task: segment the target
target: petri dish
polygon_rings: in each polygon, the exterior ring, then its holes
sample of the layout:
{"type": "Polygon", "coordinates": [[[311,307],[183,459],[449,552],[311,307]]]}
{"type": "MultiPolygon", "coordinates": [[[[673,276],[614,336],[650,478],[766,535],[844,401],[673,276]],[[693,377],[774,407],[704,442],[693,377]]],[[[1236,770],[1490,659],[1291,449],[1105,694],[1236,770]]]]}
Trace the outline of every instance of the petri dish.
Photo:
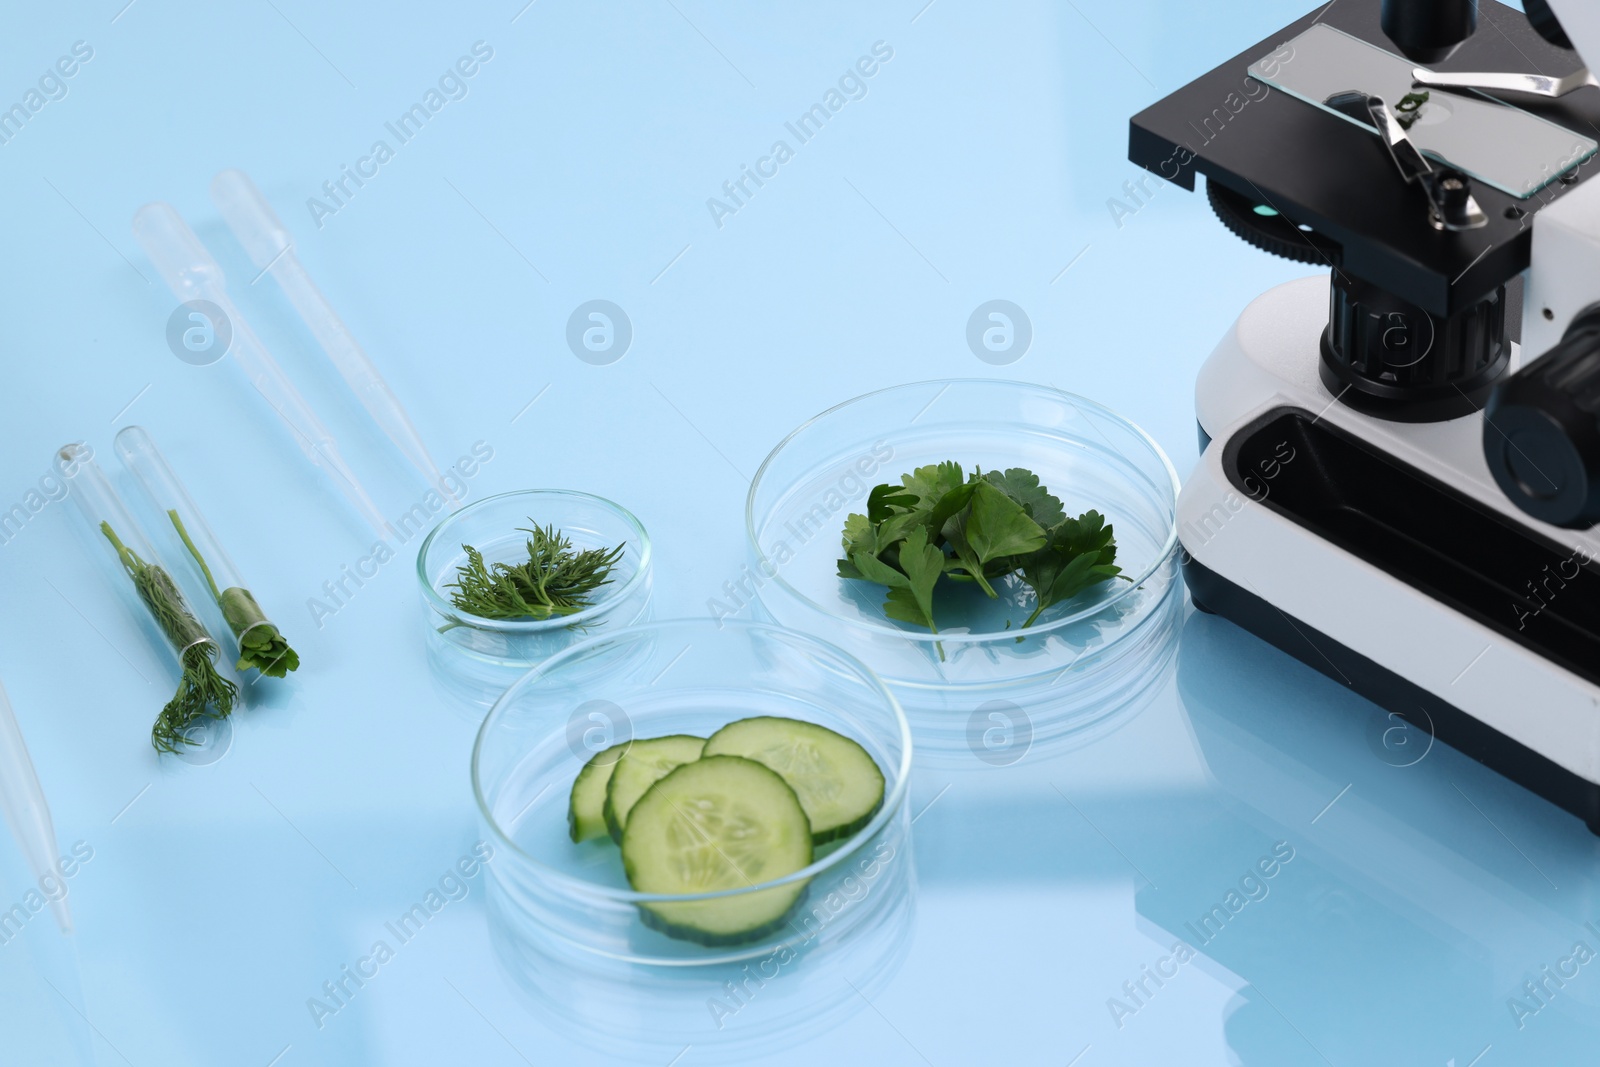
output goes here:
{"type": "Polygon", "coordinates": [[[846,653],[818,639],[768,625],[701,618],[650,623],[590,638],[548,659],[505,692],[480,727],[472,759],[472,779],[485,839],[495,850],[487,875],[490,933],[500,958],[526,988],[539,988],[550,960],[592,976],[620,976],[636,968],[712,967],[770,958],[785,951],[810,954],[884,923],[908,904],[911,890],[910,821],[906,802],[911,756],[910,729],[893,695],[870,671],[846,653]],[[763,714],[813,721],[855,740],[867,750],[886,777],[883,804],[867,825],[839,843],[819,847],[814,863],[799,872],[732,891],[672,896],[635,892],[626,881],[617,847],[608,838],[572,843],[567,822],[568,793],[580,768],[595,753],[620,742],[676,734],[707,736],[729,722],[763,714]],[[736,908],[740,898],[800,882],[806,889],[778,929],[745,943],[710,946],[664,934],[640,918],[643,905],[724,901],[736,908]]]}
{"type": "Polygon", "coordinates": [[[746,526],[757,596],[770,621],[836,642],[871,668],[899,698],[916,735],[919,763],[1001,767],[1040,747],[1084,743],[1116,725],[1169,672],[1184,600],[1177,571],[1176,474],[1160,447],[1138,427],[1093,401],[1052,388],[1012,381],[961,379],[908,384],[867,394],[823,412],[788,435],[762,463],[747,497],[746,526]],[[848,514],[863,512],[870,489],[923,465],[951,461],[988,470],[1029,468],[1073,516],[1094,508],[1113,525],[1124,579],[1108,581],[1046,611],[1024,630],[1033,602],[1032,592],[1014,576],[997,585],[993,601],[974,586],[938,601],[939,634],[885,617],[883,586],[837,576],[843,525],[848,514]]]}
{"type": "Polygon", "coordinates": [[[416,571],[422,599],[428,661],[443,689],[480,717],[521,675],[550,656],[591,636],[637,623],[647,617],[650,605],[652,544],[643,526],[630,512],[605,498],[570,490],[536,489],[500,494],[469,505],[444,519],[430,532],[418,552],[416,571]],[[545,620],[500,620],[481,618],[453,606],[448,586],[468,559],[463,546],[475,547],[487,562],[521,563],[527,560],[525,527],[554,526],[579,550],[624,546],[623,553],[592,605],[577,614],[545,620]]]}

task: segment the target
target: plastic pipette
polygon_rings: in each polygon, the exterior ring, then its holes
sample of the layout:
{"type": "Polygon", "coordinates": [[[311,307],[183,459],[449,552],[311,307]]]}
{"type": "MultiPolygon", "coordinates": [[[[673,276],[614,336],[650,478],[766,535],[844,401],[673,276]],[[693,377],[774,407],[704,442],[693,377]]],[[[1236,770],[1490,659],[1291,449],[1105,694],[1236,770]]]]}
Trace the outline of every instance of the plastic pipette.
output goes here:
{"type": "Polygon", "coordinates": [[[389,524],[341,457],[334,439],[286,376],[228,296],[222,270],[174,208],[163,201],[144,205],[134,216],[132,231],[158,272],[180,301],[207,300],[219,307],[230,323],[233,339],[229,350],[255,386],[294,434],[308,458],[325,469],[352,504],[382,536],[388,533],[389,524]]]}
{"type": "Polygon", "coordinates": [[[236,168],[218,172],[210,186],[213,201],[258,270],[272,274],[368,413],[414,467],[450,499],[459,494],[445,481],[404,408],[373,363],[297,258],[291,235],[248,175],[236,168]]]}
{"type": "MultiPolygon", "coordinates": [[[[38,777],[3,685],[0,683],[0,800],[3,800],[6,819],[37,880],[41,882],[46,875],[59,879],[59,853],[49,809],[38,777]]],[[[52,910],[63,933],[72,933],[71,916],[64,896],[52,899],[52,910]]]]}

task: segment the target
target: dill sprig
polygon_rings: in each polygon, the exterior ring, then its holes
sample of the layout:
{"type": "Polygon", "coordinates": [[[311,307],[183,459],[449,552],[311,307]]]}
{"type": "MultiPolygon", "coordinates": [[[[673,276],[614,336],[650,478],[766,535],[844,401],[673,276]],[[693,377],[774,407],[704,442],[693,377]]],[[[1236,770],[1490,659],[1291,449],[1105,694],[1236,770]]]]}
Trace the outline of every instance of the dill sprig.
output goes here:
{"type": "Polygon", "coordinates": [[[499,562],[486,564],[480,551],[469,545],[462,545],[469,561],[459,568],[456,580],[445,587],[454,589],[451,602],[459,610],[480,618],[498,620],[542,620],[575,614],[592,605],[594,592],[611,582],[610,574],[622,555],[626,544],[609,549],[574,550],[570,539],[550,525],[541,528],[536,524],[519,530],[529,535],[527,542],[528,561],[514,565],[499,562]]]}
{"type": "Polygon", "coordinates": [[[176,694],[163,708],[152,729],[152,744],[158,751],[171,753],[192,742],[188,733],[205,716],[225,717],[231,713],[238,687],[217,672],[214,661],[219,647],[201,622],[189,611],[176,584],[162,566],[147,563],[121,541],[108,522],[101,522],[100,529],[113,546],[140,599],[172,646],[178,651],[182,673],[176,694]]]}
{"type": "Polygon", "coordinates": [[[298,656],[278,629],[268,618],[248,589],[237,587],[219,590],[209,567],[190,537],[176,510],[168,510],[167,514],[185,546],[198,566],[213,597],[221,608],[224,618],[238,643],[240,654],[234,668],[241,671],[256,668],[265,676],[280,678],[297,669],[300,663],[298,656]]]}

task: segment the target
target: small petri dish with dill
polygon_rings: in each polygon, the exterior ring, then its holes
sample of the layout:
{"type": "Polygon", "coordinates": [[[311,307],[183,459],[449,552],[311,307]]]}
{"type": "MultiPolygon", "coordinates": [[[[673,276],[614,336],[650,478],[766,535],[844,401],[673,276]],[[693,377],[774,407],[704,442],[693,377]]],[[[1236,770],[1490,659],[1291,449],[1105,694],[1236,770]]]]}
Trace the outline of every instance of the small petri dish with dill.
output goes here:
{"type": "Polygon", "coordinates": [[[469,505],[440,522],[422,544],[417,559],[429,662],[445,691],[479,716],[525,671],[582,639],[642,621],[649,614],[652,544],[641,522],[624,507],[596,495],[568,490],[538,489],[500,494],[469,505]]]}

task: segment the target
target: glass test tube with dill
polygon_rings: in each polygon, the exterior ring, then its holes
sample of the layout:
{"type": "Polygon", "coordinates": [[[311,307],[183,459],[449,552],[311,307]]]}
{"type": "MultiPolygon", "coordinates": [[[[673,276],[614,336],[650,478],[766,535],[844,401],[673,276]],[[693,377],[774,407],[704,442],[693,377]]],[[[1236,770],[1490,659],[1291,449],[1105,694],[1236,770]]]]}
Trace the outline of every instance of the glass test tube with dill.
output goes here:
{"type": "Polygon", "coordinates": [[[258,669],[263,675],[280,678],[299,667],[299,657],[259,605],[247,585],[151,436],[141,426],[127,426],[116,435],[115,447],[124,464],[170,524],[221,611],[239,646],[238,670],[258,669]]]}
{"type": "Polygon", "coordinates": [[[176,694],[163,708],[152,729],[152,744],[160,752],[175,752],[194,741],[194,729],[206,716],[225,717],[232,711],[238,693],[236,684],[219,674],[214,664],[220,647],[188,605],[175,581],[104,473],[84,445],[74,443],[59,449],[59,457],[68,468],[77,468],[69,480],[70,494],[93,530],[94,538],[106,544],[131,582],[138,597],[173,651],[182,673],[176,694]]]}

